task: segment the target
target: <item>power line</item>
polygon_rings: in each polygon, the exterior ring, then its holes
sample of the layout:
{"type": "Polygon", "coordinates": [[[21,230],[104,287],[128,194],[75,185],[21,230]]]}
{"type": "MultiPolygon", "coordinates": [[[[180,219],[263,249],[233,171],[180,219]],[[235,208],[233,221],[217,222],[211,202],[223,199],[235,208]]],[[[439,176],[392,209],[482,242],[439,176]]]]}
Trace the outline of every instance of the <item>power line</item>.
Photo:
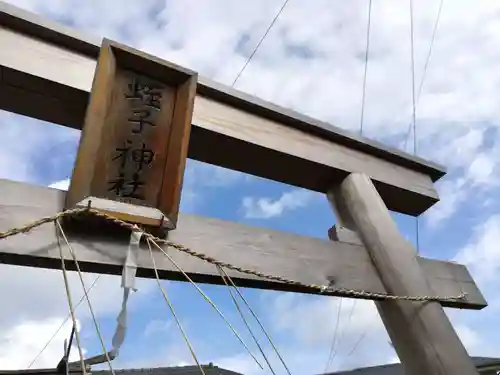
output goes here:
{"type": "MultiPolygon", "coordinates": [[[[346,326],[349,326],[351,322],[354,310],[358,301],[358,299],[353,299],[353,303],[351,305],[350,311],[348,316],[348,320],[346,324],[346,326]]],[[[343,329],[340,334],[339,337],[339,342],[342,342],[342,340],[345,334],[346,330],[347,329],[343,329]]],[[[332,360],[332,363],[335,358],[335,355],[332,360]]],[[[338,351],[335,353],[338,354],[338,351]]]]}
{"type": "Polygon", "coordinates": [[[366,87],[367,77],[368,65],[369,53],[370,41],[371,19],[372,0],[369,0],[368,9],[367,34],[366,32],[366,46],[365,57],[364,76],[363,82],[362,99],[361,111],[360,122],[360,135],[364,134],[363,133],[364,109],[365,107],[366,87]]]}
{"type": "MultiPolygon", "coordinates": [[[[414,140],[413,147],[413,153],[417,155],[416,110],[417,102],[415,92],[415,73],[414,38],[413,0],[410,0],[410,30],[411,52],[412,92],[412,121],[410,122],[408,132],[405,138],[404,149],[406,149],[407,142],[413,125],[414,140]]],[[[418,98],[419,100],[429,63],[440,17],[443,3],[443,0],[441,0],[440,5],[436,19],[429,49],[424,67],[424,69],[419,88],[418,98]]],[[[368,329],[366,329],[355,343],[351,350],[344,360],[344,362],[355,352],[368,333],[368,329]]],[[[420,248],[419,239],[419,219],[417,216],[416,221],[416,244],[418,253],[420,248]]],[[[366,79],[366,64],[365,66],[365,79],[363,87],[363,100],[361,120],[361,132],[362,134],[364,102],[366,79]]],[[[370,0],[369,7],[370,7],[368,25],[370,25],[371,4],[371,0],[370,0]]],[[[367,50],[369,46],[369,33],[367,36],[367,50]]],[[[366,53],[365,64],[367,63],[368,50],[366,53]]],[[[352,314],[353,309],[351,311],[352,314]]]]}
{"type": "Polygon", "coordinates": [[[420,254],[420,236],[419,231],[420,233],[419,226],[420,228],[419,221],[419,217],[417,216],[415,220],[415,224],[416,238],[416,244],[417,254],[420,254]]]}
{"type": "MultiPolygon", "coordinates": [[[[68,314],[68,315],[44,346],[36,356],[31,362],[28,367],[29,370],[33,365],[40,357],[50,344],[64,326],[67,322],[71,316],[71,314],[68,314]]],[[[90,292],[97,282],[101,276],[102,275],[98,275],[92,283],[90,287],[88,288],[87,293],[91,293],[90,292]]],[[[85,297],[85,292],[84,294],[78,302],[75,307],[75,311],[83,301],[85,297]]]]}
{"type": "Polygon", "coordinates": [[[334,358],[336,354],[337,333],[338,333],[339,324],[341,312],[343,298],[341,297],[340,296],[340,301],[338,305],[336,306],[338,307],[336,323],[334,331],[334,334],[329,354],[329,356],[324,372],[326,373],[334,358]]]}
{"type": "MultiPolygon", "coordinates": [[[[368,0],[368,12],[366,34],[366,42],[365,59],[364,72],[362,92],[362,99],[360,121],[360,135],[363,135],[364,115],[365,104],[366,94],[366,89],[368,66],[370,43],[371,22],[372,6],[372,0],[368,0]]],[[[342,300],[342,298],[340,302],[339,312],[333,340],[328,361],[325,369],[325,373],[327,372],[328,368],[331,364],[335,358],[338,352],[335,347],[336,338],[338,325],[340,316],[340,311],[342,300]]],[[[349,325],[351,321],[352,316],[357,300],[354,300],[349,313],[347,325],[349,325]]],[[[345,330],[342,330],[339,339],[339,343],[340,343],[344,335],[345,330]]]]}
{"type": "Polygon", "coordinates": [[[246,68],[253,57],[259,48],[271,29],[274,25],[280,15],[283,11],[287,4],[289,0],[285,0],[283,4],[276,15],[271,23],[254,49],[245,63],[242,68],[237,75],[233,82],[231,86],[233,87],[239,79],[241,75],[246,68]]]}
{"type": "Polygon", "coordinates": [[[416,122],[416,111],[415,88],[415,74],[414,39],[414,31],[413,8],[413,0],[409,0],[410,8],[410,30],[411,52],[411,68],[412,76],[411,74],[412,82],[412,116],[414,139],[413,151],[416,156],[417,150],[417,145],[416,122]]]}
{"type": "MultiPolygon", "coordinates": [[[[425,80],[428,69],[429,64],[433,49],[434,44],[436,37],[441,16],[442,10],[444,4],[444,0],[441,0],[439,6],[436,18],[433,29],[433,34],[432,32],[431,40],[425,62],[422,77],[420,82],[415,105],[418,106],[425,80]]],[[[406,150],[407,145],[412,128],[412,120],[408,125],[408,129],[405,138],[404,145],[403,149],[406,150]]]]}
{"type": "MultiPolygon", "coordinates": [[[[356,351],[363,340],[367,335],[369,330],[367,329],[365,329],[363,333],[359,338],[354,345],[351,350],[346,357],[343,362],[344,363],[349,359],[352,354],[356,351]]],[[[372,330],[373,328],[375,326],[372,326],[372,330]]]]}
{"type": "MultiPolygon", "coordinates": [[[[414,28],[413,5],[413,0],[409,0],[410,8],[410,34],[411,48],[411,52],[412,92],[412,111],[413,133],[413,151],[414,155],[417,155],[417,134],[416,111],[415,88],[415,62],[414,39],[414,28]]],[[[420,253],[419,234],[419,219],[417,215],[415,222],[416,244],[417,254],[420,253]]]]}
{"type": "MultiPolygon", "coordinates": [[[[444,3],[444,0],[440,0],[440,2],[434,25],[430,43],[418,91],[417,97],[415,102],[415,93],[414,50],[413,9],[411,0],[410,1],[411,33],[412,64],[413,108],[412,120],[408,125],[408,130],[405,137],[403,150],[406,150],[413,124],[413,132],[414,138],[413,151],[414,155],[417,155],[417,144],[416,121],[416,107],[420,99],[428,68],[434,44],[436,37],[444,3]]],[[[420,253],[420,231],[419,218],[417,215],[415,222],[416,243],[417,253],[420,253]]]]}
{"type": "MultiPolygon", "coordinates": [[[[364,72],[362,91],[362,98],[360,120],[360,135],[363,135],[364,115],[365,104],[366,98],[366,89],[368,66],[370,43],[371,22],[372,4],[372,0],[368,0],[368,12],[366,34],[366,42],[364,72]]],[[[327,373],[328,368],[333,361],[337,354],[337,351],[334,352],[338,325],[340,313],[341,304],[339,308],[339,313],[337,317],[337,323],[332,344],[329,357],[325,371],[327,373]]],[[[348,319],[348,324],[350,323],[355,305],[356,300],[351,307],[348,319]]],[[[343,337],[344,330],[343,329],[339,339],[339,343],[343,337]]],[[[341,299],[340,303],[343,301],[341,299]]]]}

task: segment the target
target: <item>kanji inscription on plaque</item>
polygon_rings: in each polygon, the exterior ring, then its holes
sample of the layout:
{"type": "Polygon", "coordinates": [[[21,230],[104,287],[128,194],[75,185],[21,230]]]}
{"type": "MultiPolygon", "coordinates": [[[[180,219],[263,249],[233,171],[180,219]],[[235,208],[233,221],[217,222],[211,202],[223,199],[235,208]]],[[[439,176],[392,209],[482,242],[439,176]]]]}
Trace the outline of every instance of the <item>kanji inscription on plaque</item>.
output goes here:
{"type": "Polygon", "coordinates": [[[101,49],[78,152],[67,200],[67,206],[75,206],[91,203],[93,207],[119,216],[131,222],[156,226],[164,222],[172,229],[176,223],[188,144],[197,78],[196,73],[109,41],[105,40],[101,49]]]}

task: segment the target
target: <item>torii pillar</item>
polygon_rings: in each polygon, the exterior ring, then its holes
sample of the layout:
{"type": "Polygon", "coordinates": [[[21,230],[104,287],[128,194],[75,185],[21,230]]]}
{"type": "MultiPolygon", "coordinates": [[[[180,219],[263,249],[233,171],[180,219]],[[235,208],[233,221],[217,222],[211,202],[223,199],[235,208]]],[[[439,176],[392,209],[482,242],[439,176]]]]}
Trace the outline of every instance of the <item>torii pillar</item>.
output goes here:
{"type": "MultiPolygon", "coordinates": [[[[340,185],[331,189],[327,196],[335,211],[339,225],[357,233],[369,253],[371,258],[388,293],[403,296],[419,296],[434,295],[424,276],[417,259],[417,253],[411,244],[401,235],[386,206],[382,200],[369,177],[363,174],[352,173],[340,185]]],[[[374,301],[407,375],[478,375],[477,370],[439,302],[418,302],[399,300],[374,301]]]]}

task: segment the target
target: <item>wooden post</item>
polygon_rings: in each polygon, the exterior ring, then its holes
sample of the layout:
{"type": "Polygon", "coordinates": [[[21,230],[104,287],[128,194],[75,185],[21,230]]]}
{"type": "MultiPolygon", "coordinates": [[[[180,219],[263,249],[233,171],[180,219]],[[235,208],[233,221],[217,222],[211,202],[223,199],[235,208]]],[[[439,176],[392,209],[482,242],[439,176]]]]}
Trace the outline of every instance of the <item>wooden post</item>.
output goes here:
{"type": "MultiPolygon", "coordinates": [[[[436,294],[429,286],[417,261],[416,251],[399,232],[386,207],[368,176],[361,174],[351,174],[338,186],[334,188],[327,194],[330,202],[334,206],[342,226],[357,232],[365,246],[385,287],[389,293],[404,296],[419,296],[436,294]]],[[[440,304],[435,302],[383,301],[374,301],[407,375],[453,375],[457,374],[466,375],[479,374],[440,304]]]]}

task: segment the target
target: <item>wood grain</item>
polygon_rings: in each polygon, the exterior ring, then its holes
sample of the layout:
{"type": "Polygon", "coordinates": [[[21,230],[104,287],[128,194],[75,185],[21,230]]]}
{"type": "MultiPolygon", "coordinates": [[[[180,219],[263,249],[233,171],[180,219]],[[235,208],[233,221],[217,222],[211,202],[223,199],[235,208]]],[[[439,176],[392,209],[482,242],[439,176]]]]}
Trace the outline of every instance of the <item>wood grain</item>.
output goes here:
{"type": "MultiPolygon", "coordinates": [[[[190,158],[316,191],[324,192],[334,183],[339,182],[351,172],[361,172],[371,176],[379,193],[390,210],[418,216],[439,200],[433,182],[444,174],[441,167],[376,143],[370,140],[358,138],[334,127],[264,102],[227,88],[219,88],[212,84],[204,83],[198,85],[188,152],[190,158]]],[[[24,34],[5,28],[0,29],[0,41],[5,47],[0,52],[0,66],[4,67],[1,82],[11,90],[17,90],[16,101],[0,92],[0,108],[81,129],[83,121],[81,110],[85,105],[82,93],[90,91],[95,65],[91,42],[84,48],[74,42],[76,37],[72,36],[63,43],[55,28],[49,30],[47,40],[56,40],[62,47],[25,35],[30,26],[23,28],[24,34]],[[32,98],[36,95],[49,95],[59,104],[53,109],[64,113],[51,114],[32,98]],[[56,75],[59,71],[79,73],[56,75]],[[38,87],[43,87],[43,91],[32,91],[38,87]],[[69,49],[73,45],[77,51],[69,49]]]]}
{"type": "Polygon", "coordinates": [[[95,71],[92,90],[94,94],[90,98],[80,139],[74,167],[72,173],[69,186],[66,203],[68,207],[73,207],[82,200],[92,195],[99,196],[98,194],[93,193],[95,186],[94,176],[99,173],[99,169],[102,165],[97,162],[102,162],[102,154],[101,145],[104,139],[110,138],[110,133],[105,126],[108,115],[108,110],[111,105],[113,97],[113,91],[109,88],[113,88],[116,71],[116,63],[114,55],[109,47],[104,46],[101,50],[100,60],[95,71]]]}
{"type": "MultiPolygon", "coordinates": [[[[169,233],[169,238],[194,250],[235,265],[296,280],[306,284],[327,285],[333,277],[335,287],[386,293],[383,286],[364,247],[346,243],[323,240],[187,214],[180,214],[177,228],[169,233]]],[[[60,211],[63,207],[66,193],[59,190],[4,180],[0,180],[0,232],[60,211]]],[[[53,225],[47,224],[30,233],[0,240],[0,263],[60,269],[56,239],[53,225]]],[[[444,306],[471,309],[483,309],[487,304],[464,266],[440,261],[418,258],[428,281],[436,295],[459,295],[464,291],[468,293],[467,300],[442,302],[444,306]]],[[[98,273],[121,274],[129,238],[102,236],[86,237],[70,235],[70,240],[75,249],[85,271],[98,273]]],[[[168,249],[170,255],[198,282],[221,284],[221,280],[215,266],[172,249],[168,249]]],[[[298,292],[311,292],[305,289],[276,282],[272,282],[231,270],[230,274],[240,286],[298,292]]],[[[155,252],[155,257],[162,279],[184,280],[162,254],[155,252]]],[[[139,276],[144,277],[154,277],[147,250],[143,249],[139,255],[139,276]]]]}
{"type": "MultiPolygon", "coordinates": [[[[389,292],[399,295],[430,295],[434,291],[426,276],[426,269],[421,264],[414,248],[400,233],[390,214],[368,176],[360,174],[351,174],[341,185],[333,189],[337,210],[342,219],[343,224],[351,226],[349,229],[357,232],[361,238],[383,284],[389,292]]],[[[435,302],[381,301],[376,303],[377,308],[405,370],[405,374],[413,375],[430,374],[450,375],[455,374],[473,375],[478,373],[472,361],[440,304],[435,302]]],[[[443,269],[442,274],[448,274],[447,270],[443,269]]]]}
{"type": "Polygon", "coordinates": [[[93,206],[109,213],[109,205],[102,199],[107,199],[131,205],[138,205],[157,209],[168,218],[157,222],[151,215],[146,217],[128,214],[132,207],[118,214],[128,216],[127,221],[148,225],[164,223],[171,229],[176,223],[190,131],[197,74],[182,68],[109,40],[105,40],[101,49],[91,91],[90,101],[86,111],[84,126],[68,193],[68,207],[77,206],[89,198],[103,204],[93,206]]]}
{"type": "MultiPolygon", "coordinates": [[[[382,158],[421,172],[430,176],[434,182],[445,174],[443,167],[414,155],[410,155],[397,149],[386,147],[383,143],[361,137],[357,134],[279,106],[203,77],[199,77],[197,89],[199,94],[247,112],[253,113],[303,131],[309,134],[348,146],[382,158]]],[[[0,24],[9,29],[17,31],[25,35],[88,57],[96,59],[99,53],[101,42],[99,38],[83,34],[79,31],[51,21],[0,0],[0,24]]]]}
{"type": "Polygon", "coordinates": [[[161,111],[151,111],[150,119],[156,126],[144,125],[141,134],[133,134],[132,130],[139,130],[137,124],[129,123],[128,118],[137,118],[132,115],[132,109],[141,107],[132,105],[125,97],[130,82],[139,76],[142,80],[146,78],[122,69],[118,69],[113,84],[114,84],[112,105],[109,106],[105,125],[107,129],[101,143],[98,158],[94,162],[99,168],[99,175],[94,176],[93,187],[94,195],[114,200],[119,200],[136,205],[142,205],[158,208],[164,169],[167,162],[167,149],[172,126],[172,118],[175,101],[175,89],[168,87],[162,87],[161,111]],[[118,196],[115,191],[109,191],[109,181],[114,179],[120,174],[120,159],[114,159],[120,155],[115,148],[129,148],[128,156],[128,162],[123,170],[129,181],[136,170],[137,163],[131,160],[132,152],[140,149],[143,143],[147,151],[151,151],[155,154],[149,165],[144,165],[141,172],[141,181],[146,184],[136,191],[142,195],[144,199],[132,198],[123,198],[118,196]]]}
{"type": "Polygon", "coordinates": [[[196,93],[197,77],[194,78],[182,84],[176,92],[175,105],[173,116],[173,123],[178,125],[172,127],[167,151],[168,153],[164,171],[162,171],[163,180],[159,199],[161,207],[165,207],[167,213],[169,213],[168,218],[174,228],[177,222],[186,162],[188,152],[194,101],[196,93]]]}

